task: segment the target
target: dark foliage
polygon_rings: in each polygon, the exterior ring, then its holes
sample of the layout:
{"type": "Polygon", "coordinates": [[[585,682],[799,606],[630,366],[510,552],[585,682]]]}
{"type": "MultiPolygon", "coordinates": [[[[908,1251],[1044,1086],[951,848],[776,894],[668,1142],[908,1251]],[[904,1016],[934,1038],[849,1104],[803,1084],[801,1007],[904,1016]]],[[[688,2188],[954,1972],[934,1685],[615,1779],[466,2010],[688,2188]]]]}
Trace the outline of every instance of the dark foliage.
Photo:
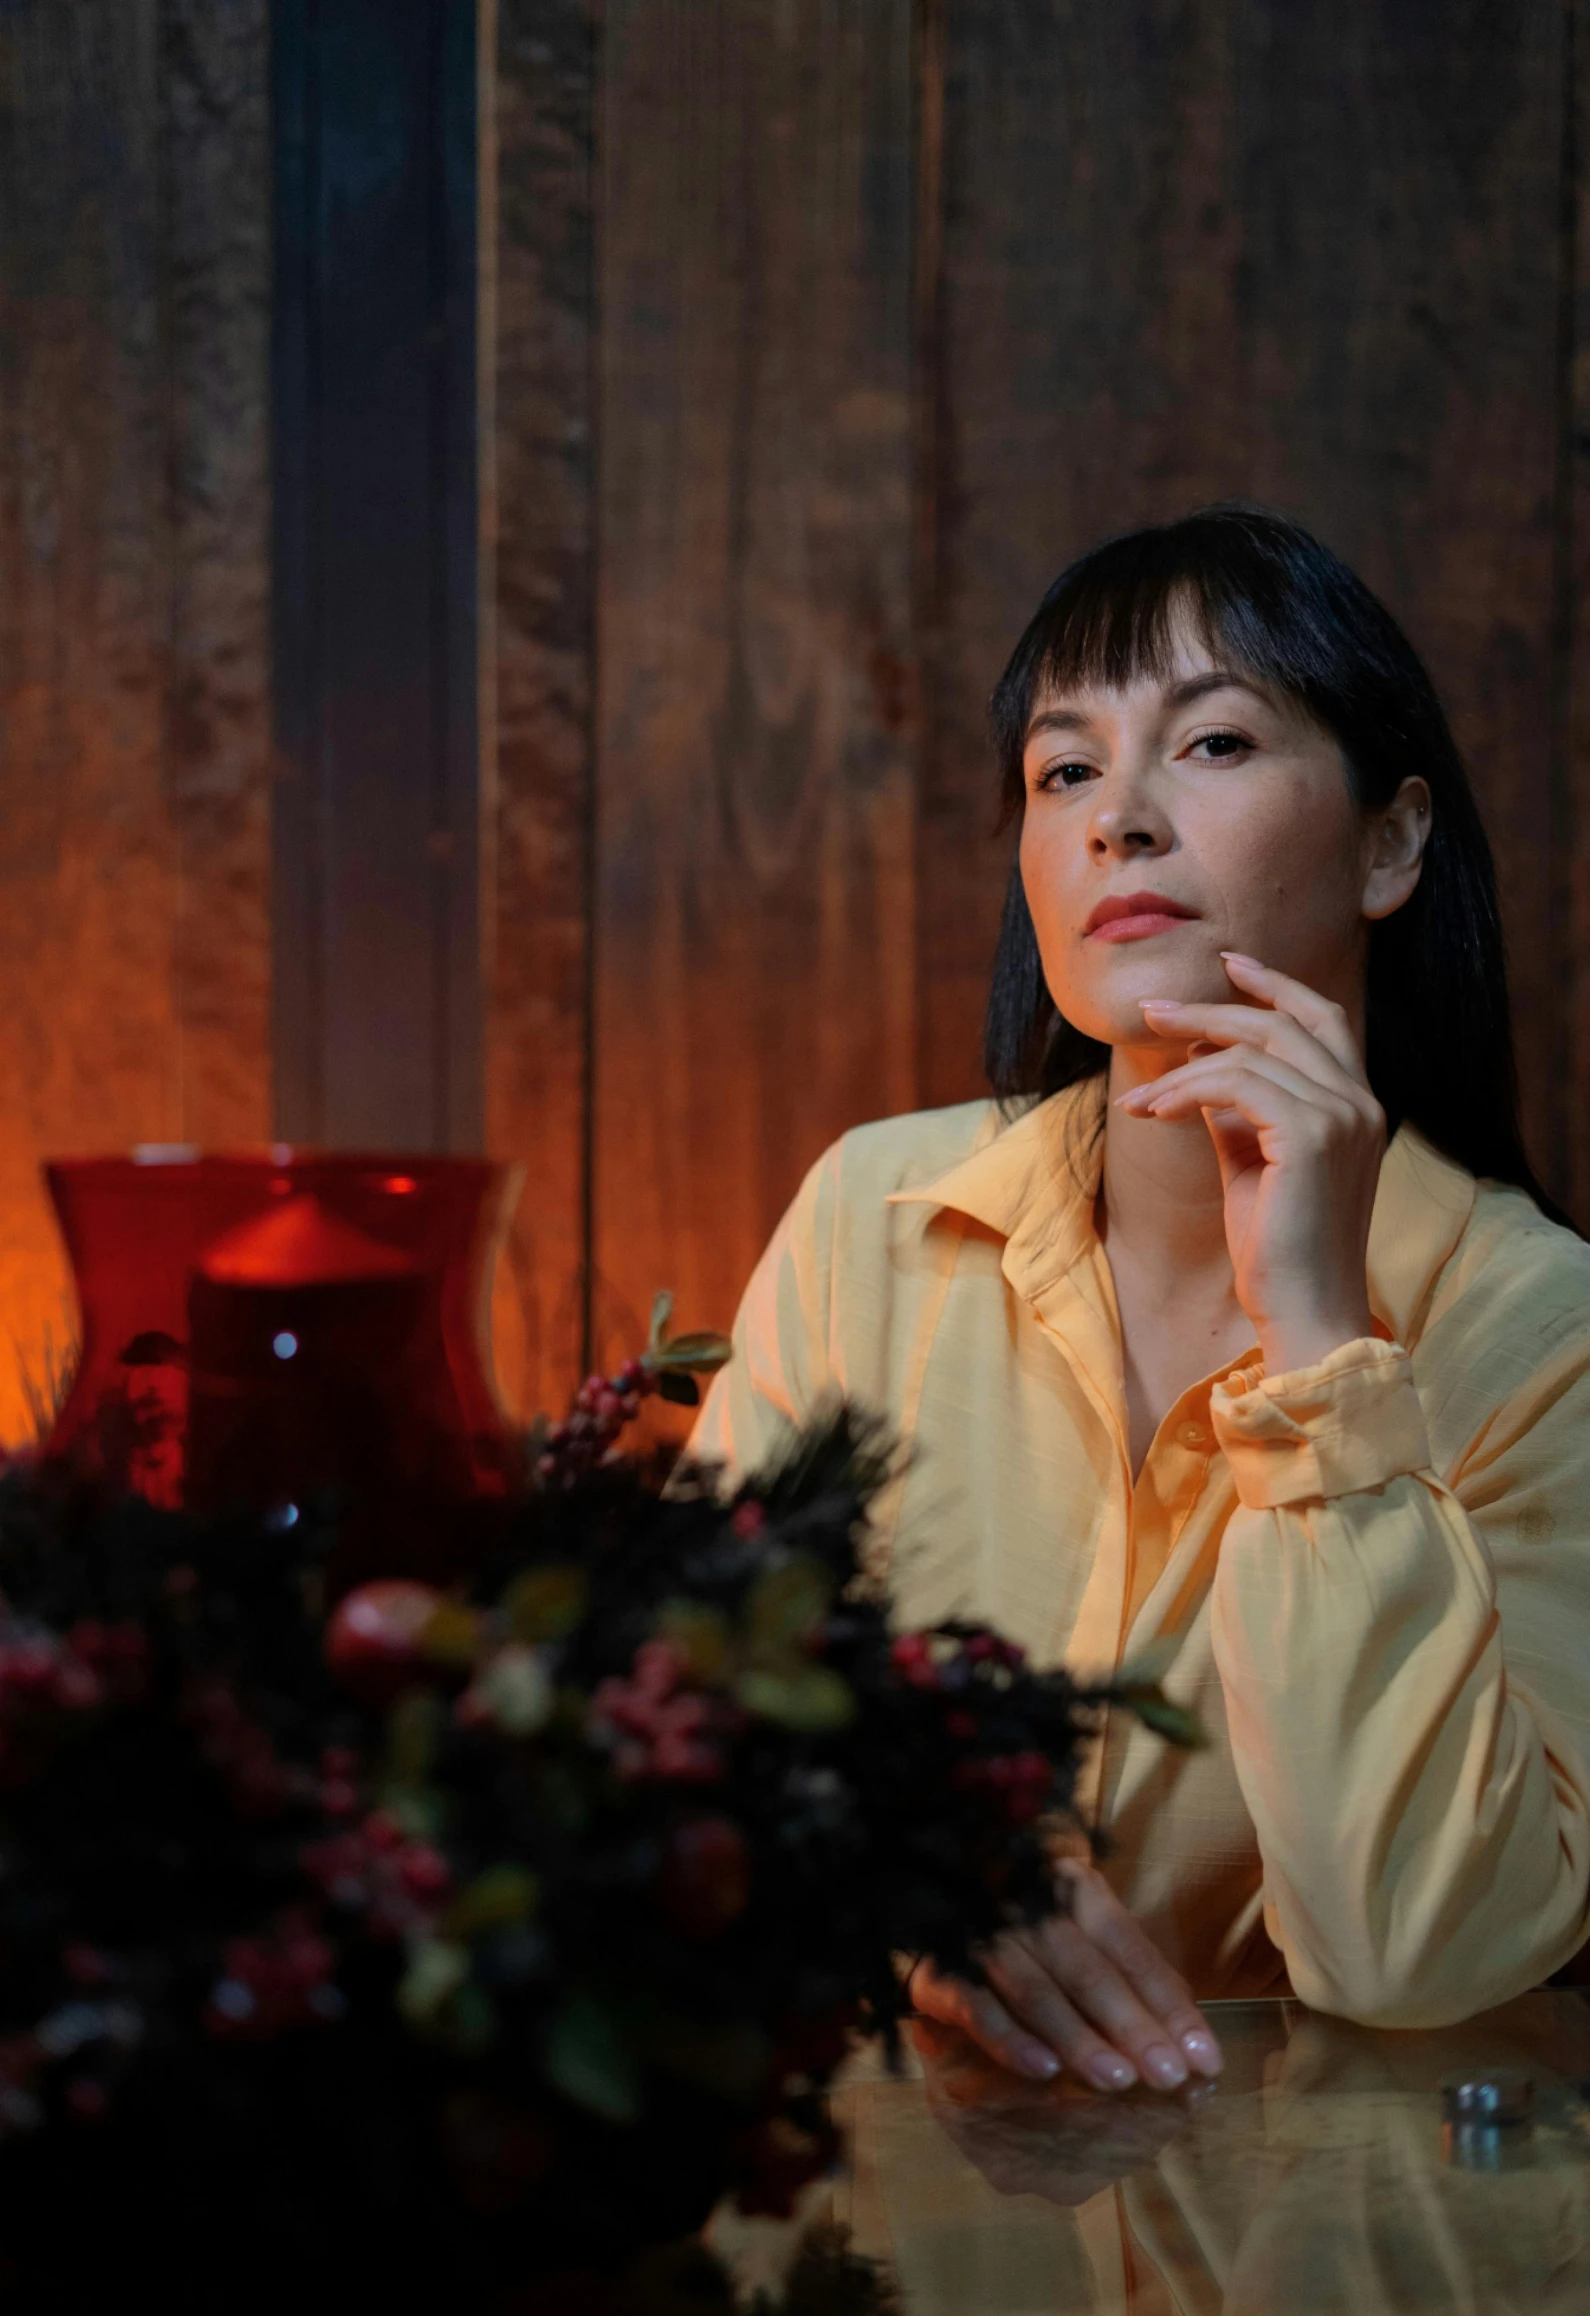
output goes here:
{"type": "MultiPolygon", "coordinates": [[[[568,2304],[582,2279],[642,2272],[647,2247],[686,2236],[726,2190],[775,2211],[835,2154],[821,2091],[856,2031],[891,2030],[904,2005],[894,1957],[916,1951],[970,1969],[980,1940],[1052,1903],[1046,1841],[1071,1799],[1079,1749],[1103,1702],[977,1628],[895,1636],[860,1564],[868,1506],[891,1469],[888,1441],[841,1407],[725,1501],[699,1472],[662,1494],[656,1475],[610,1459],[569,1471],[551,1450],[539,1488],[515,1506],[459,1523],[457,1591],[372,1583],[324,1614],[327,1526],[203,1522],[76,1492],[52,1475],[18,1469],[0,1482],[0,2273],[10,2310],[81,2309],[109,2291],[158,2291],[167,2309],[449,2305],[464,2311],[568,2304]]],[[[846,2306],[873,2288],[850,2262],[846,2306]]]]}

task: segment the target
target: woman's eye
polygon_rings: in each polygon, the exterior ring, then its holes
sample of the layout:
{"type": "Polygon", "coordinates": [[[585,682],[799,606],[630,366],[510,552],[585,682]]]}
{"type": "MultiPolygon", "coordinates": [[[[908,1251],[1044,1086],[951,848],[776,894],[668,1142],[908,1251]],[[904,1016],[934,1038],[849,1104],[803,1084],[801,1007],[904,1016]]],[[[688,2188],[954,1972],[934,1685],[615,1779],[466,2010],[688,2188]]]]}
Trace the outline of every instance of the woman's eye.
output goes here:
{"type": "Polygon", "coordinates": [[[1233,756],[1251,751],[1252,743],[1244,736],[1234,731],[1222,730],[1202,735],[1192,743],[1188,753],[1196,756],[1199,751],[1207,751],[1201,760],[1215,762],[1229,761],[1233,756]]]}
{"type": "Polygon", "coordinates": [[[1059,787],[1077,787],[1095,777],[1095,767],[1087,762],[1075,760],[1063,760],[1043,767],[1038,774],[1035,785],[1041,790],[1059,787]]]}

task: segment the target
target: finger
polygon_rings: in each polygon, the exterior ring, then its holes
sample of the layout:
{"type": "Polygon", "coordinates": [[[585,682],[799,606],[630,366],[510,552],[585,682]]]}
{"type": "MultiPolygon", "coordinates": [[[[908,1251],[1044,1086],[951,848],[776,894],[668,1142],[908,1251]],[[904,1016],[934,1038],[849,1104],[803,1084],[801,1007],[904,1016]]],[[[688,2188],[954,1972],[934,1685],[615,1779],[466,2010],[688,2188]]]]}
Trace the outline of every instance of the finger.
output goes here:
{"type": "Polygon", "coordinates": [[[1314,1035],[1353,1075],[1362,1075],[1363,1062],[1345,1010],[1302,983],[1240,952],[1221,952],[1229,976],[1243,992],[1291,1016],[1314,1035]]]}
{"type": "Polygon", "coordinates": [[[1364,1122],[1355,1102],[1309,1077],[1275,1055],[1243,1049],[1226,1049],[1196,1058],[1117,1098],[1116,1106],[1134,1115],[1177,1116],[1217,1103],[1231,1103],[1249,1113],[1249,1102],[1264,1105],[1251,1111],[1255,1121],[1280,1125],[1284,1121],[1263,1089],[1285,1097],[1295,1110],[1309,1108],[1340,1127],[1364,1122]],[[1233,1089],[1246,1089],[1240,1100],[1233,1089]]]}
{"type": "Polygon", "coordinates": [[[1072,1865],[1064,1870],[1072,1886],[1071,1914],[1078,1927],[1115,1962],[1145,2007],[1155,2016],[1197,2072],[1211,2077],[1223,2070],[1223,2055],[1216,2035],[1194,2001],[1188,1985],[1097,1872],[1072,1865]]]}
{"type": "Polygon", "coordinates": [[[1095,2029],[1113,2050],[1125,2056],[1143,2080],[1164,2091],[1178,2088],[1187,2081],[1189,2067],[1176,2038],[1141,1997],[1115,1959],[1071,1918],[1057,1917],[1043,1924],[1035,1939],[1044,1966],[1086,2028],[1095,2029]]]}
{"type": "Polygon", "coordinates": [[[1016,2073],[1041,2081],[1052,2080],[1060,2071],[1060,2059],[1048,2043],[1017,2020],[992,1990],[935,1970],[930,1962],[919,1962],[910,1979],[908,1991],[914,2008],[924,2016],[958,2028],[1003,2066],[1016,2073]]]}
{"type": "MultiPolygon", "coordinates": [[[[1034,2033],[1077,2076],[1102,2091],[1126,2090],[1140,2079],[1140,2070],[1124,2043],[1115,2043],[1088,2018],[1055,1975],[1046,1956],[1041,1960],[1022,1938],[1006,1938],[988,1959],[989,1977],[1009,2013],[1034,2033]]],[[[1088,1986],[1092,1977],[1114,1968],[1104,1963],[1091,1974],[1068,1953],[1063,1959],[1079,1986],[1088,1986]]],[[[1176,2080],[1186,2080],[1184,2067],[1176,2080]]],[[[1147,2046],[1153,2035],[1140,2039],[1147,2046]]]]}
{"type": "Polygon", "coordinates": [[[1167,1038],[1208,1041],[1224,1047],[1240,1046],[1277,1055],[1305,1074],[1344,1093],[1369,1093],[1361,1074],[1347,1068],[1329,1046],[1291,1016],[1250,1006],[1200,1005],[1153,999],[1141,1001],[1141,1008],[1151,1028],[1167,1038]]]}

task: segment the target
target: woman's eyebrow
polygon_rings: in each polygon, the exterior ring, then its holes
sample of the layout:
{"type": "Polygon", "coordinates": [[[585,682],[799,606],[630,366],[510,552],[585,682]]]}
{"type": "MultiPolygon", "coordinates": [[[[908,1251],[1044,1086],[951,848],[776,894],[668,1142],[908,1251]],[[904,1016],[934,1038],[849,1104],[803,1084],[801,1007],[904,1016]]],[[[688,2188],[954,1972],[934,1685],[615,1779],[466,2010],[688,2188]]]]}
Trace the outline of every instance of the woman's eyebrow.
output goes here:
{"type": "MultiPolygon", "coordinates": [[[[1244,691],[1260,705],[1273,706],[1274,702],[1266,690],[1252,679],[1235,670],[1216,669],[1202,672],[1168,687],[1163,696],[1163,704],[1169,711],[1184,708],[1215,692],[1231,689],[1244,691]]],[[[1039,711],[1030,718],[1023,738],[1029,742],[1038,734],[1054,732],[1084,732],[1094,728],[1094,719],[1079,708],[1058,706],[1039,711]]]]}
{"type": "Polygon", "coordinates": [[[1214,692],[1229,689],[1243,690],[1262,705],[1272,705],[1268,693],[1250,678],[1231,670],[1209,670],[1169,687],[1164,695],[1165,703],[1170,708],[1185,707],[1214,692]]]}
{"type": "Polygon", "coordinates": [[[1091,728],[1092,719],[1076,709],[1054,708],[1038,712],[1028,722],[1025,737],[1030,740],[1036,734],[1049,731],[1081,731],[1091,728]]]}

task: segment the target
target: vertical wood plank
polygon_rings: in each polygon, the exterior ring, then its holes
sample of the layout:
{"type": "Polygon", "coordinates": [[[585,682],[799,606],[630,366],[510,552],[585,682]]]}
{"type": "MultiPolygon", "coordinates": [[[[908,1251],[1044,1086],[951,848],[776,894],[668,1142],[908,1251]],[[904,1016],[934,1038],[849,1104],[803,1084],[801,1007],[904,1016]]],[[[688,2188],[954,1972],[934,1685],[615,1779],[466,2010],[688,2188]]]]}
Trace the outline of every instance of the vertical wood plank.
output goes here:
{"type": "Polygon", "coordinates": [[[589,903],[594,657],[594,481],[591,382],[594,325],[594,121],[598,40],[587,0],[499,0],[495,67],[496,207],[495,244],[495,774],[488,810],[492,841],[486,1074],[488,1148],[525,1164],[526,1185],[498,1285],[498,1374],[509,1399],[527,1411],[564,1406],[583,1359],[588,1187],[589,903]]]}
{"type": "Polygon", "coordinates": [[[273,679],[280,778],[275,841],[277,1124],[286,1137],[340,1144],[473,1150],[481,1137],[477,381],[477,0],[282,0],[272,13],[276,147],[273,396],[273,679]]]}
{"type": "Polygon", "coordinates": [[[256,1132],[262,1119],[266,772],[260,484],[264,465],[265,186],[261,140],[265,0],[133,0],[110,10],[26,0],[0,14],[0,962],[0,1432],[14,1438],[28,1426],[25,1381],[39,1387],[72,1326],[69,1295],[36,1168],[49,1151],[256,1132]]]}
{"type": "Polygon", "coordinates": [[[986,758],[982,706],[1007,651],[1053,573],[1101,535],[1227,495],[1257,497],[1300,515],[1362,570],[1426,653],[1470,763],[1498,852],[1511,941],[1527,1125],[1539,1163],[1554,1163],[1563,1046],[1548,902],[1556,828],[1550,771],[1564,36],[1561,0],[1526,0],[1516,9],[1368,0],[1333,10],[1279,10],[1267,0],[964,0],[947,12],[939,561],[944,648],[935,721],[943,770],[925,793],[920,914],[949,935],[925,981],[931,1098],[967,1090],[1006,857],[983,837],[989,793],[968,772],[986,758]]]}
{"type": "Polygon", "coordinates": [[[1571,107],[1568,147],[1572,173],[1561,254],[1565,289],[1559,520],[1559,688],[1562,729],[1564,898],[1559,969],[1566,1024],[1564,1131],[1567,1199],[1579,1226],[1590,1229],[1590,0],[1565,0],[1571,107]]]}
{"type": "Polygon", "coordinates": [[[595,1040],[596,1339],[608,1354],[635,1344],[653,1287],[673,1286],[686,1323],[725,1322],[775,1217],[812,1158],[844,1126],[915,1102],[914,676],[911,639],[911,8],[904,0],[614,0],[607,13],[602,132],[600,645],[595,1040]]]}
{"type": "Polygon", "coordinates": [[[259,1141],[270,1131],[270,1021],[269,439],[267,397],[270,292],[268,0],[165,0],[161,12],[163,300],[168,348],[166,471],[170,533],[165,787],[179,873],[174,958],[182,1138],[215,1148],[259,1141]]]}

